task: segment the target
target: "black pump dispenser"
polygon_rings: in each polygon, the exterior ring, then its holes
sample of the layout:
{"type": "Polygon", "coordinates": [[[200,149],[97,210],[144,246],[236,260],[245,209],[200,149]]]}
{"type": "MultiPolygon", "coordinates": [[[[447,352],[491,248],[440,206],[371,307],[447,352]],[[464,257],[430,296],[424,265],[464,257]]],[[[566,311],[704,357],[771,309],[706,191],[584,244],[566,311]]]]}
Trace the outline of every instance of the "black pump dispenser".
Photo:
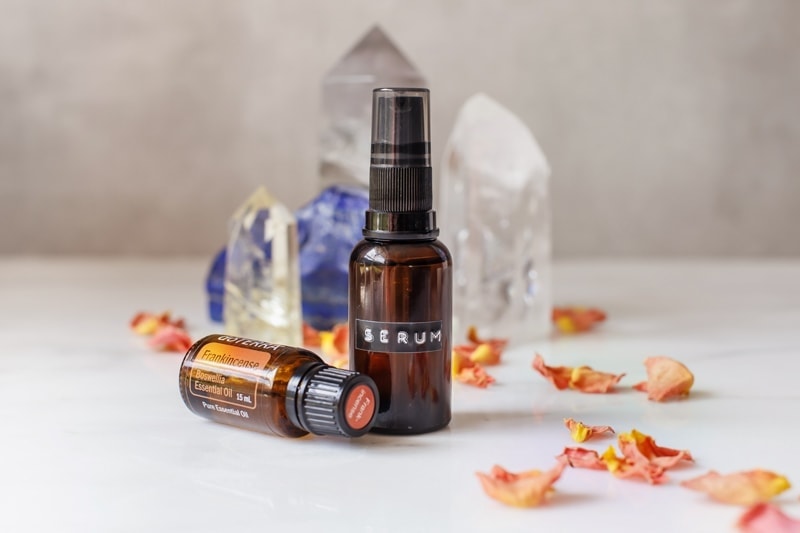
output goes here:
{"type": "Polygon", "coordinates": [[[420,88],[380,88],[373,91],[372,147],[371,152],[369,209],[366,214],[366,223],[363,233],[365,238],[376,240],[433,240],[439,235],[432,204],[432,172],[430,158],[429,90],[420,88]]]}

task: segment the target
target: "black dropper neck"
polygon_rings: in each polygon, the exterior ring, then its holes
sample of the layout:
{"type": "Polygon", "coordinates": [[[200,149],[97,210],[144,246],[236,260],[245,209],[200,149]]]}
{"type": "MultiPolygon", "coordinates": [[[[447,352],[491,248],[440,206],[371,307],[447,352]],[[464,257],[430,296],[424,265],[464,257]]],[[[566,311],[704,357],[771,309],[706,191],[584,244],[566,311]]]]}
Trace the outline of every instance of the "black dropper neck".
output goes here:
{"type": "Polygon", "coordinates": [[[286,412],[289,419],[295,426],[315,435],[335,435],[349,437],[356,437],[366,434],[373,426],[377,412],[378,398],[378,390],[373,380],[366,375],[354,371],[336,368],[320,362],[309,362],[297,368],[288,382],[286,390],[286,412]]]}
{"type": "Polygon", "coordinates": [[[365,238],[373,240],[432,240],[438,236],[435,213],[432,207],[432,173],[430,158],[429,90],[420,88],[382,88],[373,90],[372,137],[369,207],[363,232],[365,238]]]}

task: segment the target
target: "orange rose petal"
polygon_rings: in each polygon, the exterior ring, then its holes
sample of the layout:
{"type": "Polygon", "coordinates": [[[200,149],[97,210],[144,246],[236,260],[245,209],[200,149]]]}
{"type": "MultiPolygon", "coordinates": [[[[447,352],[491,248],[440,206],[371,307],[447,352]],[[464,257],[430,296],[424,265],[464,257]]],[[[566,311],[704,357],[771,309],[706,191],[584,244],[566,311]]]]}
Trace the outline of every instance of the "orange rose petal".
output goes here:
{"type": "Polygon", "coordinates": [[[460,382],[482,388],[486,388],[495,382],[494,378],[486,372],[480,364],[474,364],[472,367],[462,368],[456,377],[460,382]]]}
{"type": "Polygon", "coordinates": [[[323,331],[319,332],[320,346],[322,353],[329,359],[337,359],[343,356],[349,356],[349,329],[347,325],[343,324],[338,324],[330,331],[323,331]]]}
{"type": "Polygon", "coordinates": [[[640,461],[632,462],[626,457],[617,457],[613,446],[609,446],[609,448],[602,454],[600,459],[606,466],[613,475],[619,478],[641,478],[652,484],[660,484],[666,482],[667,478],[664,468],[652,463],[648,461],[640,461]]]}
{"type": "Polygon", "coordinates": [[[163,314],[159,315],[154,313],[143,311],[145,312],[138,312],[133,318],[130,323],[131,329],[136,329],[142,327],[146,323],[156,324],[163,318],[163,314]]]}
{"type": "Polygon", "coordinates": [[[181,329],[185,328],[184,320],[180,318],[172,320],[170,316],[170,312],[167,311],[160,314],[156,314],[148,312],[140,312],[135,315],[130,322],[131,329],[137,334],[145,336],[153,335],[161,328],[165,326],[173,326],[181,329]]]}
{"type": "Polygon", "coordinates": [[[556,327],[559,332],[567,334],[578,333],[577,327],[574,321],[571,317],[563,316],[558,318],[554,318],[553,321],[556,327]]]}
{"type": "Polygon", "coordinates": [[[585,366],[573,368],[570,379],[569,387],[585,393],[609,393],[613,388],[625,375],[624,373],[616,375],[614,374],[596,371],[589,367],[585,366]]]}
{"type": "Polygon", "coordinates": [[[647,381],[634,385],[634,389],[648,393],[648,399],[659,402],[676,397],[687,396],[694,382],[694,376],[685,365],[671,358],[661,356],[644,359],[648,377],[647,381]]]}
{"type": "Polygon", "coordinates": [[[455,345],[452,350],[452,374],[454,377],[458,376],[462,369],[474,366],[475,364],[470,358],[473,348],[469,345],[455,345]]]}
{"type": "Polygon", "coordinates": [[[625,457],[631,462],[644,461],[649,462],[665,469],[671,468],[682,461],[694,461],[688,450],[680,450],[658,446],[652,437],[634,429],[629,433],[623,433],[618,436],[618,442],[620,450],[625,457]]]}
{"type": "Polygon", "coordinates": [[[536,470],[527,471],[516,474],[508,471],[499,466],[495,465],[489,474],[480,472],[476,473],[486,494],[492,498],[510,506],[521,507],[534,507],[543,503],[553,490],[552,485],[558,480],[566,465],[565,461],[559,461],[557,465],[550,470],[543,472],[536,470]]]}
{"type": "Polygon", "coordinates": [[[541,355],[536,354],[532,364],[533,368],[550,381],[559,390],[570,388],[586,393],[606,393],[611,392],[613,388],[626,374],[614,374],[596,371],[587,366],[573,367],[550,367],[545,364],[541,355]]]}
{"type": "Polygon", "coordinates": [[[545,364],[543,359],[540,354],[536,354],[532,364],[533,368],[552,383],[558,390],[563,390],[569,387],[569,385],[572,373],[572,367],[550,367],[545,364]]]}
{"type": "Polygon", "coordinates": [[[470,326],[467,335],[469,342],[475,346],[475,350],[471,356],[472,360],[478,363],[486,365],[494,365],[499,364],[502,354],[508,343],[508,339],[495,338],[483,339],[479,337],[475,326],[470,326]]]}
{"type": "MultiPolygon", "coordinates": [[[[692,460],[689,452],[657,446],[651,437],[634,430],[630,433],[624,433],[619,436],[620,448],[622,452],[622,457],[618,457],[613,446],[609,446],[601,456],[595,451],[582,448],[565,448],[559,458],[566,460],[572,467],[602,470],[608,470],[616,477],[624,479],[633,478],[640,478],[652,484],[660,484],[667,481],[665,470],[682,460],[692,460]]],[[[570,419],[565,419],[565,424],[569,425],[570,419]]]]}
{"type": "Polygon", "coordinates": [[[563,333],[579,333],[591,330],[597,324],[606,320],[607,316],[605,312],[599,309],[594,308],[574,307],[555,307],[552,313],[552,319],[558,330],[563,333]]]}
{"type": "Polygon", "coordinates": [[[478,336],[477,329],[474,325],[468,327],[467,334],[467,340],[473,344],[481,344],[488,343],[494,341],[498,341],[505,345],[509,341],[502,339],[484,339],[478,336]]]}
{"type": "Polygon", "coordinates": [[[184,329],[170,325],[166,325],[157,330],[155,334],[148,340],[148,345],[156,349],[164,351],[186,352],[191,347],[192,343],[191,339],[188,334],[184,329]]]}
{"type": "Polygon", "coordinates": [[[470,357],[470,361],[484,365],[490,366],[499,364],[502,351],[496,351],[489,343],[484,343],[476,346],[470,357]]]}
{"type": "Polygon", "coordinates": [[[143,323],[147,320],[149,320],[152,315],[151,313],[143,312],[137,312],[131,320],[129,324],[130,328],[137,334],[144,334],[144,330],[143,323]]]}
{"type": "Polygon", "coordinates": [[[600,456],[596,451],[577,447],[568,447],[556,458],[566,461],[571,467],[578,468],[600,470],[607,470],[606,464],[600,460],[600,456]]]}
{"type": "Polygon", "coordinates": [[[759,503],[749,509],[742,515],[737,523],[737,527],[741,530],[747,533],[800,533],[800,520],[795,519],[784,514],[777,506],[767,503],[759,503]]]}
{"type": "Polygon", "coordinates": [[[305,322],[303,322],[302,327],[303,345],[309,347],[320,347],[321,345],[320,332],[305,322]]]}
{"type": "Polygon", "coordinates": [[[330,361],[330,365],[341,369],[349,369],[349,356],[345,355],[333,359],[330,361]]]}
{"type": "Polygon", "coordinates": [[[607,470],[620,479],[641,478],[652,484],[660,484],[665,482],[667,478],[662,467],[643,461],[636,463],[629,462],[626,457],[617,457],[613,446],[609,446],[607,450],[600,456],[596,451],[582,448],[565,448],[563,453],[557,458],[566,460],[571,467],[596,470],[607,470]]]}
{"type": "Polygon", "coordinates": [[[791,487],[786,478],[778,474],[764,470],[757,469],[725,475],[721,475],[713,470],[704,475],[681,482],[683,487],[707,493],[710,497],[720,502],[741,505],[752,505],[765,502],[791,487]]]}
{"type": "Polygon", "coordinates": [[[349,354],[349,326],[346,324],[336,324],[332,330],[333,336],[333,345],[338,354],[344,355],[349,354]]]}
{"type": "Polygon", "coordinates": [[[325,357],[329,359],[334,358],[340,355],[334,344],[334,334],[330,331],[320,331],[319,334],[320,343],[319,350],[325,357]]]}
{"type": "Polygon", "coordinates": [[[576,442],[580,443],[590,439],[595,436],[607,433],[613,434],[614,430],[609,426],[588,426],[571,418],[565,418],[564,421],[565,425],[570,432],[572,439],[576,442]]]}

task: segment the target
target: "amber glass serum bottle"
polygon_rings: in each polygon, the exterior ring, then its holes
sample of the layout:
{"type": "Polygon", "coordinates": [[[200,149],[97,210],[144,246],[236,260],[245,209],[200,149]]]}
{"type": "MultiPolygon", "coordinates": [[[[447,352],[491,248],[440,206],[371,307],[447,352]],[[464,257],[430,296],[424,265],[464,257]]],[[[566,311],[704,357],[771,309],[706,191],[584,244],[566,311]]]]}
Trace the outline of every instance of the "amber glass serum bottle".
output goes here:
{"type": "Polygon", "coordinates": [[[191,411],[208,419],[240,427],[287,437],[300,437],[309,434],[355,437],[367,433],[374,423],[377,401],[377,389],[372,379],[356,372],[331,367],[315,354],[308,350],[226,335],[210,335],[200,340],[189,349],[181,365],[179,381],[182,400],[191,411]]]}
{"type": "Polygon", "coordinates": [[[376,382],[380,396],[378,411],[373,431],[397,434],[423,433],[446,427],[451,420],[451,365],[452,261],[448,249],[437,240],[438,230],[432,204],[432,173],[430,159],[429,95],[428,89],[376,89],[373,93],[372,138],[369,205],[362,240],[351,253],[349,272],[350,368],[369,376],[376,382]]]}

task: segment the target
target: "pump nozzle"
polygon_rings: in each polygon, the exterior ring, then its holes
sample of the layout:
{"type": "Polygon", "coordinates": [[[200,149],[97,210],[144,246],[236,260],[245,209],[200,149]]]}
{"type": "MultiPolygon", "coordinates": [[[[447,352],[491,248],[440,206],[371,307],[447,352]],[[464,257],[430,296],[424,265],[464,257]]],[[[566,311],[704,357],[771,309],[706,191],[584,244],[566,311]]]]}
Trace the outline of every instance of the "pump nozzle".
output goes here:
{"type": "Polygon", "coordinates": [[[429,91],[421,88],[382,88],[373,90],[372,147],[370,174],[370,198],[369,209],[366,214],[365,237],[386,240],[403,240],[434,239],[438,234],[432,203],[432,174],[430,156],[429,91]]]}
{"type": "Polygon", "coordinates": [[[373,96],[372,137],[372,157],[371,164],[375,166],[430,167],[429,95],[428,89],[384,89],[375,89],[373,96]]]}

